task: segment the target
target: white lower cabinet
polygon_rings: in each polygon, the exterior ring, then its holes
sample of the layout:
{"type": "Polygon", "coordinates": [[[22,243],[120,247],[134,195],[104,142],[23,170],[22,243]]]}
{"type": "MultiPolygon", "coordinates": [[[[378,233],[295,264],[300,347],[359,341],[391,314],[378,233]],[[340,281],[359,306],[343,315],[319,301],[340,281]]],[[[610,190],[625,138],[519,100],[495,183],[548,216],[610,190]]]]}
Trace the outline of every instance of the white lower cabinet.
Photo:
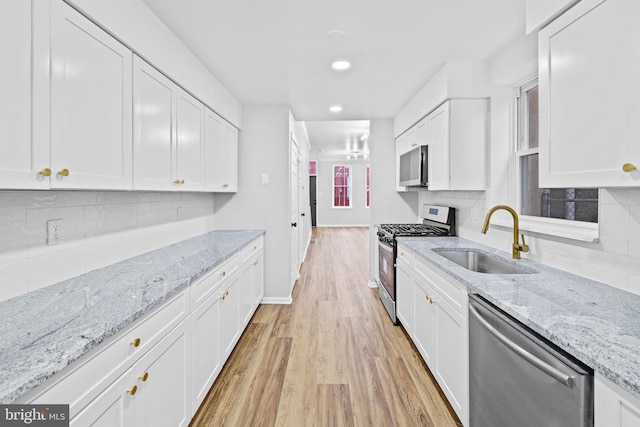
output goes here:
{"type": "Polygon", "coordinates": [[[187,358],[189,346],[189,326],[187,321],[184,321],[170,333],[81,412],[71,420],[71,426],[181,426],[188,425],[192,409],[188,407],[189,385],[190,379],[187,358]]]}
{"type": "Polygon", "coordinates": [[[404,328],[410,336],[413,336],[414,330],[414,309],[413,305],[414,297],[414,287],[413,276],[408,267],[397,261],[396,274],[396,316],[404,328]]]}
{"type": "MultiPolygon", "coordinates": [[[[396,302],[398,316],[403,326],[410,325],[406,330],[456,413],[464,425],[468,425],[469,415],[468,329],[468,318],[467,311],[468,297],[465,286],[442,275],[416,256],[413,260],[413,268],[408,268],[398,257],[396,302]]],[[[398,253],[409,253],[408,248],[398,245],[398,253]]]]}
{"type": "Polygon", "coordinates": [[[596,372],[594,384],[594,427],[636,427],[640,426],[640,399],[636,398],[596,372]]]}
{"type": "Polygon", "coordinates": [[[222,367],[219,332],[220,328],[220,297],[214,293],[191,314],[192,339],[193,399],[192,409],[194,413],[206,396],[211,386],[214,382],[222,367]]]}
{"type": "Polygon", "coordinates": [[[263,238],[260,237],[212,271],[101,346],[65,372],[58,374],[37,389],[25,403],[70,404],[71,426],[187,426],[204,399],[263,297],[263,238]],[[242,318],[240,311],[241,303],[243,307],[242,318]]]}

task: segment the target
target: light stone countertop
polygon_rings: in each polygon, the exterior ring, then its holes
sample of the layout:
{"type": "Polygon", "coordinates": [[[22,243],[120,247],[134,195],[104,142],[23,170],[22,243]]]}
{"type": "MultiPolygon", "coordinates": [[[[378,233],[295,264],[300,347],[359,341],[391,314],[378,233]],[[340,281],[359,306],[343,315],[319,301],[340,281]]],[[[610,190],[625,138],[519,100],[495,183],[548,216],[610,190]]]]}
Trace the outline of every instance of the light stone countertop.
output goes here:
{"type": "Polygon", "coordinates": [[[509,254],[460,237],[399,237],[398,240],[415,254],[441,270],[446,274],[467,286],[469,293],[477,293],[524,324],[606,377],[636,397],[640,398],[640,296],[611,286],[528,260],[513,260],[509,254]],[[433,249],[439,248],[458,250],[470,248],[500,257],[504,261],[538,272],[537,274],[487,274],[470,271],[437,254],[433,249]]]}
{"type": "Polygon", "coordinates": [[[5,404],[13,402],[30,391],[98,345],[191,284],[200,277],[226,260],[263,234],[264,230],[232,230],[228,231],[214,231],[161,248],[0,303],[0,403],[5,404]]]}

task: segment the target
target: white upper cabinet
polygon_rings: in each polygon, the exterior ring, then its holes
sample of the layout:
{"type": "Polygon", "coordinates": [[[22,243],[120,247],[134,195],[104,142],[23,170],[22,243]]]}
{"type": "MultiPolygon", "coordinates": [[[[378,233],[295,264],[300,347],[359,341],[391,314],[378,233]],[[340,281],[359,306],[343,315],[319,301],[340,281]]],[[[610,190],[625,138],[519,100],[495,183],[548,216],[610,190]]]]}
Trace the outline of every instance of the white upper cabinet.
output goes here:
{"type": "Polygon", "coordinates": [[[428,190],[486,190],[487,99],[461,99],[459,100],[449,100],[435,110],[425,118],[424,131],[428,147],[429,185],[428,190]]]}
{"type": "Polygon", "coordinates": [[[616,187],[640,185],[640,172],[633,167],[640,167],[640,78],[640,25],[640,2],[633,0],[583,0],[539,33],[539,64],[540,147],[539,151],[540,187],[616,187]]]}
{"type": "Polygon", "coordinates": [[[48,188],[49,180],[38,172],[42,169],[44,174],[49,173],[45,168],[49,168],[48,139],[43,146],[35,146],[31,125],[32,89],[31,73],[32,23],[32,1],[18,0],[3,0],[0,4],[0,51],[3,55],[3,64],[0,68],[0,91],[5,102],[0,104],[0,177],[1,186],[5,188],[48,188]]]}
{"type": "Polygon", "coordinates": [[[529,34],[534,31],[539,29],[546,25],[562,13],[581,0],[526,0],[525,4],[526,12],[526,33],[529,34]]]}
{"type": "Polygon", "coordinates": [[[134,173],[134,189],[145,190],[167,190],[172,187],[173,169],[173,161],[175,154],[175,133],[177,86],[163,75],[144,61],[136,56],[134,60],[134,173]]]}
{"type": "Polygon", "coordinates": [[[51,175],[50,188],[102,189],[123,190],[132,189],[132,52],[116,40],[65,3],[58,1],[51,3],[51,175]]]}
{"type": "Polygon", "coordinates": [[[178,185],[180,189],[185,190],[195,191],[204,189],[204,171],[203,167],[204,141],[205,106],[180,88],[177,100],[177,122],[176,145],[174,184],[178,185]]]}
{"type": "Polygon", "coordinates": [[[208,108],[206,111],[205,124],[204,170],[205,176],[205,190],[215,192],[237,192],[238,188],[238,130],[208,108]]]}
{"type": "Polygon", "coordinates": [[[200,191],[204,190],[203,151],[204,143],[204,105],[179,87],[161,73],[137,56],[134,61],[134,188],[142,190],[179,190],[200,191]]]}

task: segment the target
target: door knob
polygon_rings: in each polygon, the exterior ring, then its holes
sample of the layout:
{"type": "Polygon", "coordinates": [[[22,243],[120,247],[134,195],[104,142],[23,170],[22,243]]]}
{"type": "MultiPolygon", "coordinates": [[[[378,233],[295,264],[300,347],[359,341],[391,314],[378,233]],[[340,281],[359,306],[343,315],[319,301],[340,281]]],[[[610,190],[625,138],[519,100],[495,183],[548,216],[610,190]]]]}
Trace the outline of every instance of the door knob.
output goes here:
{"type": "Polygon", "coordinates": [[[293,227],[297,227],[297,223],[296,222],[292,222],[294,223],[291,223],[292,228],[293,227]]]}
{"type": "Polygon", "coordinates": [[[303,216],[307,215],[305,213],[301,213],[301,216],[305,217],[303,216]]]}

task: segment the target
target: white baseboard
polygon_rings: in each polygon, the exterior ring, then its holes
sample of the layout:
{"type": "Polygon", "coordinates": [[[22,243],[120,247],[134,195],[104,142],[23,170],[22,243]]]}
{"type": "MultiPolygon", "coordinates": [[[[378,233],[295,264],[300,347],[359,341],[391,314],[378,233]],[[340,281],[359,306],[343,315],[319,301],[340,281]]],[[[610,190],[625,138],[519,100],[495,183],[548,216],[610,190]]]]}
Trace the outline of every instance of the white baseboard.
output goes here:
{"type": "Polygon", "coordinates": [[[293,302],[291,297],[286,298],[276,297],[264,297],[261,302],[261,304],[278,304],[283,305],[281,304],[289,305],[293,302]]]}
{"type": "Polygon", "coordinates": [[[378,288],[379,286],[377,281],[375,280],[369,280],[368,283],[367,282],[369,288],[378,288]]]}

